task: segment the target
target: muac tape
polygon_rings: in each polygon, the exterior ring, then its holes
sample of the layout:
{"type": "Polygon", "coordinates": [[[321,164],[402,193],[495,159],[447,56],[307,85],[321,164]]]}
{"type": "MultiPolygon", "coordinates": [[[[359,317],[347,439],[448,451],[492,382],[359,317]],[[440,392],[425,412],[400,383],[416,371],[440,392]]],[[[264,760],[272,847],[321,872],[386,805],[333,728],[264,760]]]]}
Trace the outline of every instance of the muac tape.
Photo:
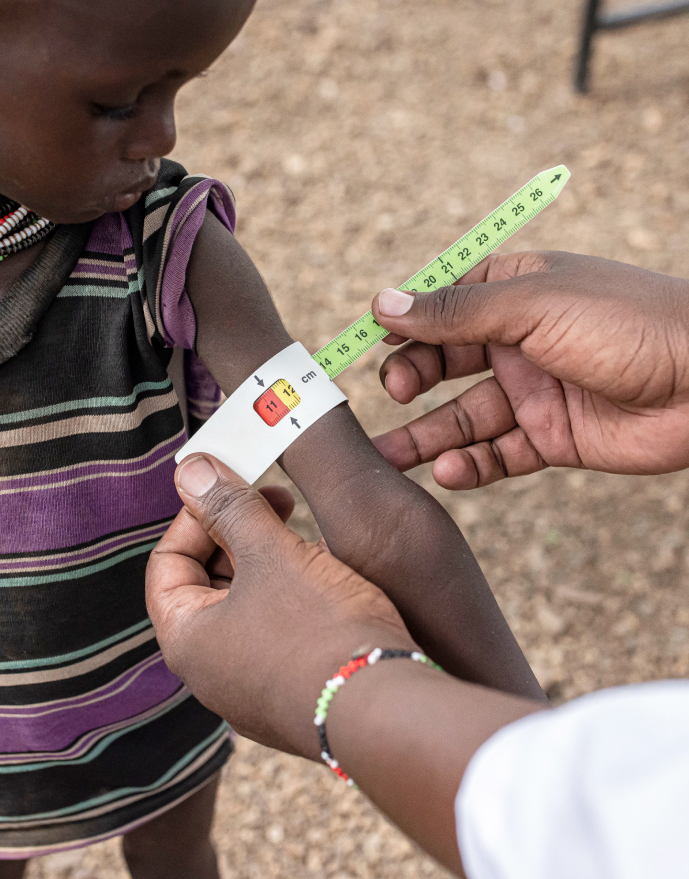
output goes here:
{"type": "MultiPolygon", "coordinates": [[[[564,164],[540,173],[439,256],[398,288],[402,290],[427,292],[449,286],[471,270],[557,198],[570,178],[570,173],[564,164]]],[[[388,334],[379,326],[370,310],[315,354],[314,358],[332,380],[388,334]]]]}
{"type": "MultiPolygon", "coordinates": [[[[175,456],[177,463],[192,453],[208,452],[225,463],[251,484],[258,479],[299,435],[327,412],[347,398],[331,381],[388,334],[369,311],[311,357],[301,343],[295,343],[276,355],[241,385],[211,418],[175,456]]],[[[431,291],[450,285],[468,272],[556,199],[570,178],[570,172],[563,164],[536,176],[471,230],[398,289],[410,291],[431,291]]]]}
{"type": "Polygon", "coordinates": [[[302,344],[297,342],[275,355],[241,385],[183,447],[174,458],[178,463],[190,454],[205,452],[215,456],[248,482],[254,483],[298,436],[326,413],[347,399],[319,365],[315,363],[302,344]]]}

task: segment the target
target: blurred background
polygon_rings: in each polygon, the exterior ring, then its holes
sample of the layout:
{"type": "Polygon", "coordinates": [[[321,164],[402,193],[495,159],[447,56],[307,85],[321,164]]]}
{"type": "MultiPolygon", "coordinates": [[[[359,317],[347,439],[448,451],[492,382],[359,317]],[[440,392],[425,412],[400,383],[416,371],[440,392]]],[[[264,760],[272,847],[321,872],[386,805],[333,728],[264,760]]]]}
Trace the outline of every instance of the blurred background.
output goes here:
{"type": "MultiPolygon", "coordinates": [[[[261,269],[292,335],[313,352],[367,310],[378,289],[402,283],[537,173],[561,162],[568,165],[573,177],[558,201],[507,243],[506,249],[564,249],[623,260],[655,270],[689,278],[689,16],[596,36],[589,95],[577,96],[571,87],[584,1],[541,0],[260,0],[245,30],[207,75],[186,88],[178,101],[179,140],[174,157],[188,168],[227,180],[238,198],[238,237],[261,269]]],[[[466,534],[521,645],[552,700],[556,703],[604,686],[689,674],[688,538],[689,475],[631,478],[556,470],[466,494],[451,494],[434,486],[427,467],[411,474],[443,503],[466,534]]],[[[319,768],[242,741],[225,773],[216,830],[223,879],[282,877],[397,879],[447,875],[380,818],[362,797],[319,768]]],[[[385,397],[376,375],[385,350],[379,345],[338,380],[367,431],[375,435],[457,394],[463,383],[447,386],[404,409],[385,397]]],[[[116,841],[87,850],[44,858],[30,867],[29,879],[123,879],[126,875],[116,841]]],[[[309,539],[318,534],[302,502],[293,523],[309,539]]]]}

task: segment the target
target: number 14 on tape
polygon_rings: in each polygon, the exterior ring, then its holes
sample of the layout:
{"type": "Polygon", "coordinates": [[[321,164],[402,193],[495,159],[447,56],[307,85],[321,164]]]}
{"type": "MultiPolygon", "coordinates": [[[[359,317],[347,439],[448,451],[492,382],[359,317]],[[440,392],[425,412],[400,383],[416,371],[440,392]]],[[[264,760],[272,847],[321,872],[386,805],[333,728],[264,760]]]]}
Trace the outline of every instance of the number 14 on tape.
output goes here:
{"type": "MultiPolygon", "coordinates": [[[[454,244],[405,283],[398,289],[412,291],[431,291],[450,285],[473,268],[558,197],[570,177],[570,173],[564,164],[540,173],[454,244]]],[[[371,310],[312,356],[332,380],[388,334],[376,323],[371,310]]]]}

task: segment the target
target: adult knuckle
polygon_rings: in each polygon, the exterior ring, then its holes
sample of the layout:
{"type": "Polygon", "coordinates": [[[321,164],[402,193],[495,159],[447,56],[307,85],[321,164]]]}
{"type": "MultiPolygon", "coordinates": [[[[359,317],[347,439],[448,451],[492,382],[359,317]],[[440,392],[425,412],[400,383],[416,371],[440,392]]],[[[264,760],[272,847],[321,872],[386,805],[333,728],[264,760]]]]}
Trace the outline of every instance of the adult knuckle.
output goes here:
{"type": "Polygon", "coordinates": [[[213,528],[220,520],[225,521],[234,517],[245,504],[247,494],[249,489],[242,486],[238,487],[230,485],[223,480],[219,480],[217,484],[210,490],[204,501],[204,510],[207,523],[213,528]]]}
{"type": "Polygon", "coordinates": [[[456,398],[447,404],[456,422],[456,438],[455,447],[462,447],[475,442],[476,432],[473,420],[468,412],[459,399],[456,398]]]}
{"type": "Polygon", "coordinates": [[[453,325],[458,309],[458,303],[464,294],[456,288],[452,287],[446,287],[438,290],[425,300],[426,312],[426,319],[434,326],[448,327],[453,325]]]}
{"type": "Polygon", "coordinates": [[[205,524],[209,534],[215,539],[222,539],[236,531],[239,520],[252,515],[262,507],[262,498],[248,486],[233,486],[222,482],[214,487],[205,500],[204,508],[205,524]]]}
{"type": "Polygon", "coordinates": [[[508,467],[499,444],[494,440],[489,440],[489,446],[492,457],[493,469],[497,478],[509,478],[510,475],[508,467]]]}

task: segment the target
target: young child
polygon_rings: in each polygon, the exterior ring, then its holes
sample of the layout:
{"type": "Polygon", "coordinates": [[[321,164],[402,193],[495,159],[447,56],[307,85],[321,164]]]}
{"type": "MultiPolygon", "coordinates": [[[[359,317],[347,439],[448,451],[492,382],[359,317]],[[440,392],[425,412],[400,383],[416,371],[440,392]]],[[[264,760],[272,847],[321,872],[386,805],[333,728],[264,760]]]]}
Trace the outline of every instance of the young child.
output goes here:
{"type": "MultiPolygon", "coordinates": [[[[0,428],[0,879],[22,876],[27,858],[125,834],[124,853],[134,879],[215,879],[218,873],[209,837],[218,772],[232,750],[228,726],[196,701],[162,661],[144,605],[144,573],[148,554],[179,509],[172,458],[187,436],[167,367],[174,347],[185,348],[187,393],[192,424],[208,417],[219,403],[219,390],[203,363],[228,395],[261,364],[291,341],[254,266],[234,238],[234,202],[226,186],[161,159],[175,145],[174,98],[180,87],[207,67],[239,32],[254,3],[248,0],[0,0],[0,428]]],[[[382,460],[345,406],[340,406],[311,427],[280,460],[306,497],[333,552],[383,588],[398,606],[416,640],[449,670],[465,678],[537,699],[541,693],[460,533],[438,503],[382,460]]]]}

